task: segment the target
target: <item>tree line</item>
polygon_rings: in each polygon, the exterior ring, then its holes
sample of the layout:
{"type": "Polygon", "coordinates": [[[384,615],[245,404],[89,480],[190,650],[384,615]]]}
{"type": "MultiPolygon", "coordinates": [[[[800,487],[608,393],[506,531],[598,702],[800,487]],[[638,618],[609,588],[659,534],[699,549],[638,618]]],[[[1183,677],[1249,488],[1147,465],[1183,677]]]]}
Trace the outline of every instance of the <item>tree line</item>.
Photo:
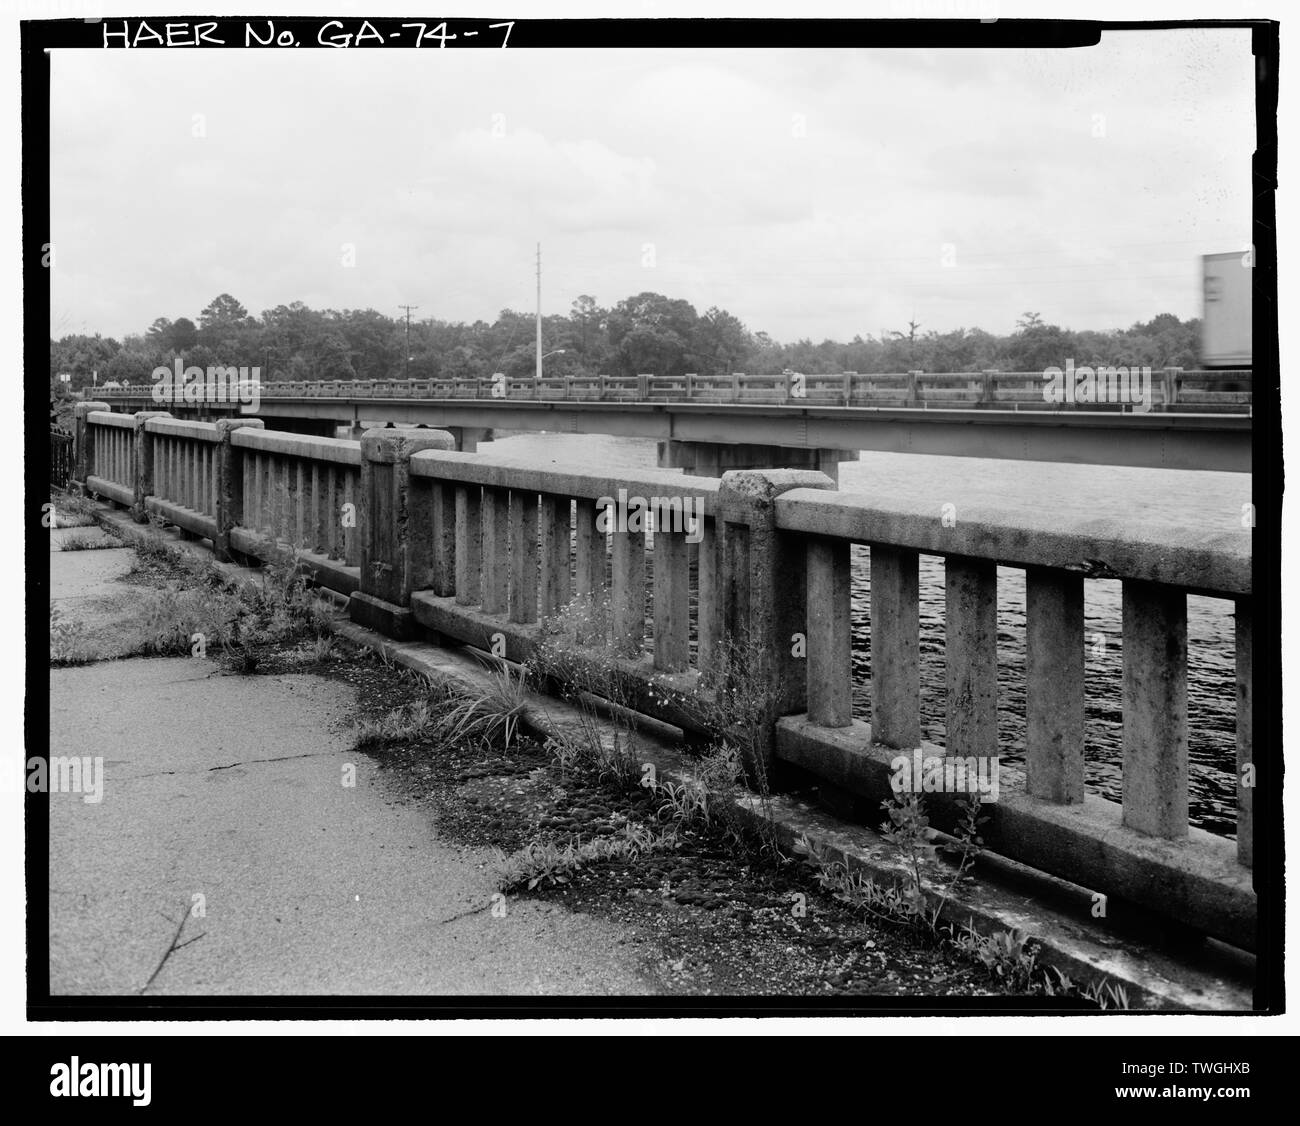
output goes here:
{"type": "MultiPolygon", "coordinates": [[[[701,314],[687,301],[645,291],[605,308],[589,295],[577,297],[568,314],[543,317],[543,348],[547,375],[658,375],[801,372],[805,373],[1004,370],[1039,371],[1072,358],[1076,364],[1196,368],[1199,321],[1163,314],[1125,329],[1075,331],[1044,322],[1037,312],[1025,312],[1011,334],[998,335],[975,328],[938,333],[912,321],[902,330],[855,336],[848,342],[802,339],[786,344],[749,329],[733,314],[713,306],[701,314]]],[[[427,319],[409,324],[374,310],[312,310],[299,301],[252,316],[233,296],[221,293],[195,319],[158,317],[145,332],[116,339],[95,335],[67,335],[49,345],[52,393],[111,382],[148,385],[154,369],[181,358],[186,365],[259,367],[263,381],[418,378],[488,378],[498,371],[519,379],[534,374],[536,321],[531,314],[505,309],[494,321],[469,323],[427,319]]]]}

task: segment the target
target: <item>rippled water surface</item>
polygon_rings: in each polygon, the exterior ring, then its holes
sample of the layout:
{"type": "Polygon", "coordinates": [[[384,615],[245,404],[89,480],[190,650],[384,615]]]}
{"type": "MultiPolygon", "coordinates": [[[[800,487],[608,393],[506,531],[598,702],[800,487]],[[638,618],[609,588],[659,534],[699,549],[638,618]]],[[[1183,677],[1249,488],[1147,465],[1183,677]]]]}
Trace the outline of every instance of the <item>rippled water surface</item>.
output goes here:
{"type": "MultiPolygon", "coordinates": [[[[1250,498],[1249,475],[1141,469],[862,452],[860,461],[841,464],[841,489],[870,494],[888,505],[938,514],[950,502],[960,520],[963,508],[994,507],[1038,516],[1060,513],[1072,519],[1118,519],[1158,529],[1240,532],[1242,507],[1250,498]]],[[[1233,610],[1230,600],[1188,597],[1188,686],[1191,823],[1230,837],[1235,827],[1235,708],[1233,610]]],[[[1087,780],[1090,787],[1116,801],[1121,797],[1121,601],[1119,581],[1097,580],[1085,583],[1087,780]]],[[[998,574],[999,737],[1005,761],[1018,764],[1024,753],[1024,572],[1000,567],[998,574]]],[[[657,453],[654,441],[587,435],[531,434],[501,438],[494,447],[544,463],[574,463],[612,473],[655,467],[657,453]]],[[[920,642],[924,738],[944,742],[944,570],[939,557],[920,557],[920,642]]],[[[869,712],[869,558],[867,550],[855,547],[853,576],[855,711],[865,719],[869,712]]]]}

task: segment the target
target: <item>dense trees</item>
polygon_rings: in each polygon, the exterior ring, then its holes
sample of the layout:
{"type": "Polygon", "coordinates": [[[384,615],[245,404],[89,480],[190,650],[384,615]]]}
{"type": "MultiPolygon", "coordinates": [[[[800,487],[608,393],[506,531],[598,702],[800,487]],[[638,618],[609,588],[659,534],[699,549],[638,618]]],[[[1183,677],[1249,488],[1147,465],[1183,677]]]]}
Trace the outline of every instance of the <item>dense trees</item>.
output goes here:
{"type": "MultiPolygon", "coordinates": [[[[801,371],[807,373],[906,371],[1040,370],[1072,359],[1077,363],[1197,367],[1198,322],[1164,314],[1124,330],[1078,332],[1045,322],[1036,311],[1022,314],[1013,333],[1002,337],[977,329],[959,328],[944,334],[926,330],[914,320],[903,329],[838,341],[779,343],[763,331],[753,332],[728,311],[712,306],[701,314],[687,301],[647,291],[604,308],[590,294],[577,297],[568,313],[545,316],[542,336],[549,374],[660,374],[801,371]]],[[[408,372],[412,378],[489,376],[498,370],[518,379],[533,374],[535,362],[535,324],[533,315],[504,308],[493,321],[469,324],[432,319],[411,323],[408,353],[405,321],[373,310],[312,310],[299,301],[252,316],[231,294],[220,294],[192,319],[159,317],[142,333],[121,340],[76,334],[51,342],[50,378],[71,372],[71,390],[105,381],[148,383],[153,369],[182,358],[186,364],[259,367],[264,380],[398,379],[408,372]]]]}

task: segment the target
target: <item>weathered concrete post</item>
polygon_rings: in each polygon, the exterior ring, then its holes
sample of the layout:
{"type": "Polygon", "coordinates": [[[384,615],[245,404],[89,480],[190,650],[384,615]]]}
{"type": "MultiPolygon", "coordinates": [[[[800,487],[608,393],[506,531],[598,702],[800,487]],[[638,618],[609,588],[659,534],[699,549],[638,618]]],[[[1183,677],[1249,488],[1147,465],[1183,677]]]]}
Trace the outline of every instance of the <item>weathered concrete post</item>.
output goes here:
{"type": "Polygon", "coordinates": [[[826,475],[810,470],[744,470],[726,472],[721,479],[714,524],[718,539],[717,566],[719,649],[715,654],[719,700],[733,703],[738,714],[727,718],[748,728],[745,750],[753,757],[746,764],[751,781],[765,786],[772,773],[775,719],[806,710],[807,669],[800,638],[806,639],[806,539],[783,535],[776,527],[775,499],[796,488],[834,488],[826,475]]]}
{"type": "Polygon", "coordinates": [[[1163,377],[1162,381],[1165,410],[1177,404],[1178,400],[1178,387],[1182,369],[1178,367],[1166,367],[1163,371],[1163,377]]]}
{"type": "Polygon", "coordinates": [[[86,416],[93,411],[106,411],[110,409],[109,404],[101,401],[84,401],[74,404],[74,480],[84,493],[86,477],[95,470],[94,447],[95,429],[87,423],[86,416]]]}
{"type": "Polygon", "coordinates": [[[409,597],[414,591],[430,585],[433,568],[432,530],[426,515],[422,518],[420,499],[413,495],[409,462],[411,454],[423,449],[453,449],[454,437],[443,431],[390,428],[368,430],[361,438],[361,486],[357,512],[360,537],[360,589],[352,594],[348,611],[353,620],[401,640],[413,636],[415,625],[409,597]]]}
{"type": "Polygon", "coordinates": [[[168,411],[139,411],[134,413],[135,424],[134,445],[133,504],[131,510],[132,519],[137,523],[146,523],[148,519],[146,499],[154,493],[154,455],[155,439],[146,426],[147,420],[157,417],[171,417],[168,411]]]}
{"type": "Polygon", "coordinates": [[[231,437],[234,430],[246,428],[264,429],[263,419],[237,417],[217,418],[215,425],[218,438],[216,449],[216,473],[217,477],[216,512],[217,535],[214,541],[214,552],[218,560],[225,562],[236,561],[236,555],[231,547],[230,533],[233,528],[245,525],[244,500],[244,451],[232,446],[231,437]]]}

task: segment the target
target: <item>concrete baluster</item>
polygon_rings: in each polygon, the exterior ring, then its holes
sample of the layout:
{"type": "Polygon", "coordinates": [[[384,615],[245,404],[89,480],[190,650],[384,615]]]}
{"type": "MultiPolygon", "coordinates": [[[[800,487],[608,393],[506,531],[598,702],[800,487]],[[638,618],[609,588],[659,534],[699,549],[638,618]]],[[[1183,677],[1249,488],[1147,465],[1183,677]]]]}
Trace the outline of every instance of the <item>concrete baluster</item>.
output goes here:
{"type": "Polygon", "coordinates": [[[1026,788],[1029,795],[1057,804],[1076,804],[1084,801],[1084,580],[1079,574],[1031,567],[1026,573],[1026,788]]]}
{"type": "Polygon", "coordinates": [[[919,627],[919,584],[918,553],[913,550],[872,543],[870,550],[872,733],[875,741],[901,749],[911,749],[920,745],[919,627]]]}
{"type": "Polygon", "coordinates": [[[558,614],[571,599],[570,566],[571,543],[570,516],[571,503],[568,497],[544,493],[541,499],[540,526],[541,530],[541,613],[545,618],[558,614]]]}
{"type": "Polygon", "coordinates": [[[1180,589],[1125,579],[1122,585],[1123,678],[1122,683],[1123,749],[1123,823],[1129,828],[1153,836],[1174,839],[1187,836],[1189,803],[1188,786],[1186,661],[1187,650],[1186,593],[1180,589]]]}
{"type": "MultiPolygon", "coordinates": [[[[632,530],[619,528],[615,525],[612,530],[611,551],[611,588],[612,644],[618,656],[639,658],[644,638],[645,600],[645,535],[643,529],[632,530]]],[[[633,514],[628,512],[628,524],[632,522],[633,514]]]]}
{"type": "Polygon", "coordinates": [[[852,721],[851,578],[851,549],[847,540],[811,538],[807,546],[807,635],[806,639],[808,711],[809,721],[822,727],[841,728],[850,726],[852,721]]]}
{"type": "Polygon", "coordinates": [[[509,621],[516,623],[531,623],[537,621],[539,549],[539,501],[537,493],[527,490],[511,490],[509,494],[509,546],[508,555],[510,564],[509,605],[509,621]]]}
{"type": "Polygon", "coordinates": [[[945,637],[947,757],[991,758],[997,755],[997,626],[996,565],[990,561],[950,555],[945,561],[946,615],[945,637]]]}
{"type": "Polygon", "coordinates": [[[435,594],[441,597],[448,597],[456,593],[456,531],[457,527],[456,508],[456,491],[454,487],[436,479],[428,482],[428,496],[432,559],[430,584],[435,594]]]}
{"type": "Polygon", "coordinates": [[[505,489],[488,487],[483,489],[482,510],[482,595],[481,608],[485,614],[505,614],[508,609],[509,577],[509,492],[505,489]]]}
{"type": "Polygon", "coordinates": [[[721,629],[720,618],[718,535],[717,522],[712,515],[702,516],[702,535],[697,550],[697,665],[700,672],[712,674],[716,669],[717,647],[721,629]]]}
{"type": "Polygon", "coordinates": [[[479,486],[457,486],[455,493],[455,600],[458,605],[471,606],[479,604],[481,600],[482,566],[482,491],[479,486]]]}
{"type": "Polygon", "coordinates": [[[673,672],[685,671],[689,666],[689,558],[685,527],[672,528],[673,517],[662,511],[656,514],[654,533],[653,574],[653,618],[654,666],[658,671],[673,672]]]}

